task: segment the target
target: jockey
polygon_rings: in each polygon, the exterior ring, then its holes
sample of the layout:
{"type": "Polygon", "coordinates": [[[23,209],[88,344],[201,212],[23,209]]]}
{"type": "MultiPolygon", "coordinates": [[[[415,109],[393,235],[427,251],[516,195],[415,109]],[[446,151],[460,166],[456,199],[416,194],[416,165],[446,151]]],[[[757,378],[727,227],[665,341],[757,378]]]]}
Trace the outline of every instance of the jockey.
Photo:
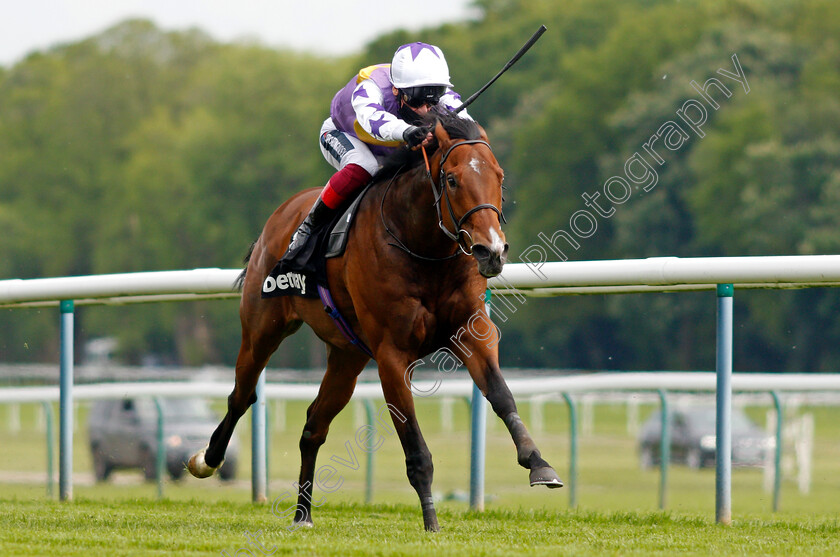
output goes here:
{"type": "MultiPolygon", "coordinates": [[[[364,68],[333,97],[329,116],[320,129],[320,148],[327,161],[338,170],[329,180],[308,215],[293,236],[283,260],[292,264],[304,265],[314,250],[308,241],[312,234],[330,222],[342,205],[370,180],[385,157],[404,144],[413,149],[426,145],[432,138],[431,131],[418,126],[421,117],[439,104],[452,111],[461,105],[460,95],[453,91],[447,63],[439,47],[419,42],[399,46],[390,64],[380,64],[364,68]]],[[[463,109],[458,116],[471,119],[463,109]]]]}

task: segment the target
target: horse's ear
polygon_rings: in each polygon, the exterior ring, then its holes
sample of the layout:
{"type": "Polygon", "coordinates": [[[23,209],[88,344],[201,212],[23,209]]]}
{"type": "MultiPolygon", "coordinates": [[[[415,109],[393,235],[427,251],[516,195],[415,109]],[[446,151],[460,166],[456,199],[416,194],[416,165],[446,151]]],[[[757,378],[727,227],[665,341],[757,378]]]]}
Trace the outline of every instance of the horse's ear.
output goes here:
{"type": "Polygon", "coordinates": [[[480,125],[477,122],[476,125],[479,131],[480,137],[482,140],[489,143],[489,139],[484,128],[480,125]]]}
{"type": "Polygon", "coordinates": [[[444,128],[440,121],[436,121],[434,130],[434,134],[438,141],[438,143],[441,149],[447,149],[451,142],[451,138],[447,132],[444,128]]]}

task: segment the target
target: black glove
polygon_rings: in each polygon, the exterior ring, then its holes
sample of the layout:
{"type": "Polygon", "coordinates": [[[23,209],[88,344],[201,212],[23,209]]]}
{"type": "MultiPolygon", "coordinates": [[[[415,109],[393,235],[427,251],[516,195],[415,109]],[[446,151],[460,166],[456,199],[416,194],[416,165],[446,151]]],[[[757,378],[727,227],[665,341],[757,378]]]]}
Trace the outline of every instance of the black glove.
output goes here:
{"type": "Polygon", "coordinates": [[[425,128],[414,126],[410,126],[403,134],[403,138],[409,148],[414,148],[418,146],[426,139],[428,132],[425,128]]]}

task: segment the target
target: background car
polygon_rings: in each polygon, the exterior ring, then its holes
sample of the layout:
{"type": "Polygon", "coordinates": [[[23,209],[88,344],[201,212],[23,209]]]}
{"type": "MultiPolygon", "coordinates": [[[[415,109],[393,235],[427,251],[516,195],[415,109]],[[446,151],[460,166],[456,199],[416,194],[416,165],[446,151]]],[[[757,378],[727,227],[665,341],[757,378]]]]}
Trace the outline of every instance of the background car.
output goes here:
{"type": "MultiPolygon", "coordinates": [[[[106,481],[114,469],[141,468],[147,480],[156,479],[157,437],[157,410],[153,400],[145,398],[127,399],[94,401],[89,416],[89,436],[96,481],[106,481]]],[[[179,479],[185,473],[185,463],[193,453],[205,446],[220,421],[204,400],[192,398],[163,398],[165,462],[166,470],[173,479],[179,479]]],[[[227,450],[225,463],[218,472],[223,480],[233,479],[236,472],[238,452],[238,444],[234,436],[227,450]]]]}
{"type": "MultiPolygon", "coordinates": [[[[670,462],[683,464],[695,469],[714,465],[716,460],[716,410],[714,406],[688,406],[669,410],[670,436],[670,462]]],[[[762,466],[766,461],[767,453],[775,448],[775,438],[751,421],[741,408],[732,408],[731,421],[732,466],[762,466]]],[[[643,425],[638,436],[638,445],[641,468],[646,469],[658,465],[661,459],[661,413],[657,409],[643,425]]]]}

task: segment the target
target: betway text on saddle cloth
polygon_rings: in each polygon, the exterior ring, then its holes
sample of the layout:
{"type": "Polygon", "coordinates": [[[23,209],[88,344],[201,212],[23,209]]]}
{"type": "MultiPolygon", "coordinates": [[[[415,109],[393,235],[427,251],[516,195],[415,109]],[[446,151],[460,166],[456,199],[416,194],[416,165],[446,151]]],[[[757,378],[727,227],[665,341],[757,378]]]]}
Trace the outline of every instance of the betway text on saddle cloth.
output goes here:
{"type": "Polygon", "coordinates": [[[264,282],[262,292],[269,293],[278,289],[281,290],[293,289],[298,291],[302,295],[306,295],[306,275],[295,272],[287,272],[276,277],[268,276],[264,282]]]}

